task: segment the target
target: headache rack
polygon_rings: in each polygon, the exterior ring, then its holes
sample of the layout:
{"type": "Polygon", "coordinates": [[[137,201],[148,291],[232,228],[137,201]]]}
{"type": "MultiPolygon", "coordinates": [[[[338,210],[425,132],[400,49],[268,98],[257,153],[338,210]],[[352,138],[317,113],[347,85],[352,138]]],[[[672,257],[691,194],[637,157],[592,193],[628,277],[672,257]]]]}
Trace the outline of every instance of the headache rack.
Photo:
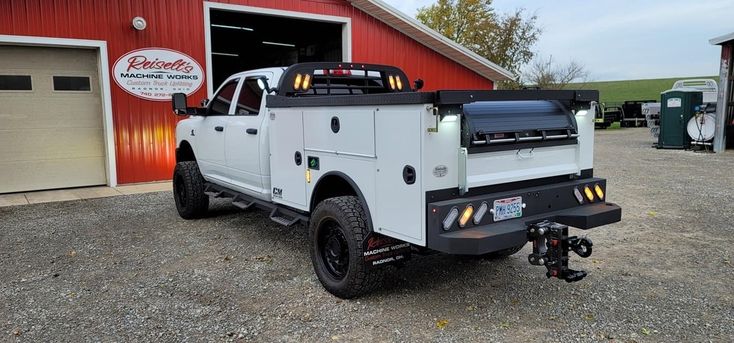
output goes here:
{"type": "Polygon", "coordinates": [[[356,63],[330,62],[318,62],[316,63],[302,63],[293,65],[286,70],[281,80],[277,93],[281,96],[293,97],[355,95],[412,92],[407,76],[398,68],[390,66],[356,63]]]}

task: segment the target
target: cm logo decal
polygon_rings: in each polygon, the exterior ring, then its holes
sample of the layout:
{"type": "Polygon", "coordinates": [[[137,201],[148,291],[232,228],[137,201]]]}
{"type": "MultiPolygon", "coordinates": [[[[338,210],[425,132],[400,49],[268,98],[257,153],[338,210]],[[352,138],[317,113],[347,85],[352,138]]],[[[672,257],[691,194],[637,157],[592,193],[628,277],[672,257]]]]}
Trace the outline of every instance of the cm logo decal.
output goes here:
{"type": "Polygon", "coordinates": [[[282,196],[283,190],[280,188],[278,188],[274,187],[272,191],[273,197],[276,198],[281,198],[282,200],[282,196]]]}

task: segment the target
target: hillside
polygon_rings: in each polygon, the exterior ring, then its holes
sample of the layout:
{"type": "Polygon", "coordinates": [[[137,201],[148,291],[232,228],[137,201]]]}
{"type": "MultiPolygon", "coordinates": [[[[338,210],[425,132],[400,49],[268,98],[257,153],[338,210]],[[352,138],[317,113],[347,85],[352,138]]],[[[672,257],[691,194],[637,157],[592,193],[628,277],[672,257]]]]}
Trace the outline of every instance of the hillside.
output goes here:
{"type": "Polygon", "coordinates": [[[591,82],[580,84],[573,84],[566,87],[569,89],[596,89],[600,91],[600,95],[601,101],[608,104],[612,103],[623,102],[627,100],[635,100],[660,99],[660,93],[671,88],[674,82],[681,79],[691,79],[702,78],[718,80],[718,76],[704,76],[700,77],[687,77],[675,78],[634,80],[614,81],[591,82]]]}

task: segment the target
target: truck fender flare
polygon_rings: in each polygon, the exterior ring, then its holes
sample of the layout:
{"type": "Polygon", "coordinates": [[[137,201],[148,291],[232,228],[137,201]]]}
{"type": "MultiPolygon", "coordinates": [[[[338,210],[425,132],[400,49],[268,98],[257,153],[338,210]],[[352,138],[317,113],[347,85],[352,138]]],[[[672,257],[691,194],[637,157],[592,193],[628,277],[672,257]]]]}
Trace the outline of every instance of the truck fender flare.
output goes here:
{"type": "Polygon", "coordinates": [[[193,148],[189,142],[185,140],[182,140],[177,147],[175,152],[176,158],[176,162],[191,161],[196,161],[195,152],[194,154],[193,148]]]}
{"type": "Polygon", "coordinates": [[[318,192],[323,183],[324,179],[331,177],[337,177],[341,179],[347,183],[351,188],[355,195],[358,199],[364,210],[367,217],[367,222],[368,228],[370,232],[374,231],[373,226],[371,213],[369,207],[363,194],[360,189],[354,181],[347,175],[342,172],[336,171],[331,171],[322,175],[317,181],[314,186],[313,191],[309,200],[310,204],[310,211],[312,212],[319,203],[315,203],[315,199],[314,195],[318,192]]]}

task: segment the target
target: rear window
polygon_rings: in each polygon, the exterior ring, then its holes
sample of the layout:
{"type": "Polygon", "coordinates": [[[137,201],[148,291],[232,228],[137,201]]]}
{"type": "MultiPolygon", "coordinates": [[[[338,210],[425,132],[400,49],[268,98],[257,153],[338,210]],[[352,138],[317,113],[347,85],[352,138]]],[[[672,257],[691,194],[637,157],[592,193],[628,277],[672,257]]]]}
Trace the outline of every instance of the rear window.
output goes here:
{"type": "Polygon", "coordinates": [[[304,94],[319,95],[341,95],[382,93],[386,92],[381,73],[376,71],[327,69],[325,70],[316,70],[314,72],[311,90],[304,94]]]}
{"type": "Polygon", "coordinates": [[[32,83],[30,75],[0,75],[0,91],[32,91],[32,83]]]}

